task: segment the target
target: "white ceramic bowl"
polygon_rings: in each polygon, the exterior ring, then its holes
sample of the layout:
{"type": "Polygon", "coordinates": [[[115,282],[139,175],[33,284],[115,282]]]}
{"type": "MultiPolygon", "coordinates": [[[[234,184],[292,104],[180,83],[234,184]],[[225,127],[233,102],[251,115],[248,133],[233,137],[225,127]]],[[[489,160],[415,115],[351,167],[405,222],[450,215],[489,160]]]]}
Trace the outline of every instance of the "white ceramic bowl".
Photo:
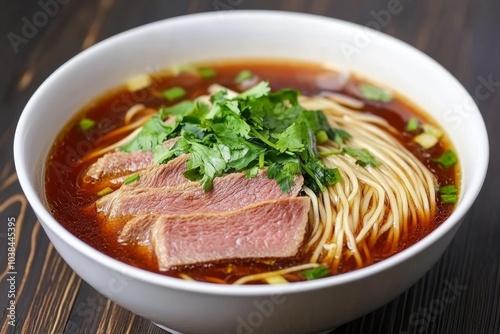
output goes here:
{"type": "Polygon", "coordinates": [[[391,37],[351,23],[310,15],[262,11],[238,11],[234,12],[197,14],[160,21],[122,33],[86,50],[63,65],[42,84],[25,107],[16,131],[14,149],[16,166],[21,186],[48,236],[62,257],[89,284],[121,306],[160,325],[184,333],[310,333],[330,329],[373,310],[390,301],[421,278],[440,257],[456,232],[464,215],[476,198],[485,177],[488,159],[488,142],[484,123],[474,101],[452,75],[430,58],[412,47],[391,37]],[[214,59],[243,58],[288,58],[330,63],[357,72],[370,79],[389,86],[404,94],[436,119],[449,134],[458,152],[462,168],[460,201],[454,213],[433,232],[415,245],[388,259],[363,269],[329,278],[278,286],[226,286],[175,279],[135,268],[102,254],[81,241],[66,230],[47,211],[44,192],[44,174],[47,155],[56,136],[76,111],[90,100],[134,75],[158,70],[175,64],[214,59]]]}

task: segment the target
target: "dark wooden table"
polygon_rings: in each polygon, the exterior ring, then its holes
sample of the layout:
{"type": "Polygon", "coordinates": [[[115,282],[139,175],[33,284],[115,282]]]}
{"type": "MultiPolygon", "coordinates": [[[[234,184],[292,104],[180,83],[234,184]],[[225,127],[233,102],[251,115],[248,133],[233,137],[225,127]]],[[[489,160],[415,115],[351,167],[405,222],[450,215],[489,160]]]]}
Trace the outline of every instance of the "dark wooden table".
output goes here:
{"type": "Polygon", "coordinates": [[[333,333],[500,333],[500,207],[497,194],[500,188],[500,163],[497,144],[500,140],[500,81],[500,0],[451,0],[401,1],[402,12],[387,15],[390,3],[398,0],[356,1],[301,0],[259,1],[250,0],[170,1],[165,0],[131,1],[103,0],[72,1],[68,0],[8,1],[2,0],[0,6],[0,162],[0,333],[164,333],[156,326],[109,301],[84,282],[67,266],[54,249],[36,219],[19,186],[14,168],[12,148],[14,132],[20,113],[31,95],[47,76],[67,60],[89,46],[112,35],[140,25],[165,18],[203,11],[253,9],[272,9],[305,12],[334,17],[366,25],[371,21],[378,22],[383,31],[415,46],[441,63],[459,80],[476,99],[487,124],[491,145],[490,169],[483,189],[451,245],[439,263],[413,287],[390,303],[374,312],[336,329],[333,333]],[[9,283],[7,273],[8,244],[7,225],[11,218],[16,218],[16,297],[15,327],[8,324],[9,283]],[[456,299],[443,302],[441,294],[450,284],[458,286],[456,299]]]}

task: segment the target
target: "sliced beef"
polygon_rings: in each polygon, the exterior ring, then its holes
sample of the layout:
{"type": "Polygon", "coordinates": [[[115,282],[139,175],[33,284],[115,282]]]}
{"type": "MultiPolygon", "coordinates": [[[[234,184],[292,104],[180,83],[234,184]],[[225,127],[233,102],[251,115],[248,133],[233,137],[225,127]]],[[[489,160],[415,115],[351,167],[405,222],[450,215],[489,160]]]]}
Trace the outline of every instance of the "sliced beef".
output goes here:
{"type": "Polygon", "coordinates": [[[143,170],[139,171],[139,179],[127,185],[123,184],[125,180],[130,174],[126,176],[116,178],[111,180],[111,183],[116,184],[122,184],[120,188],[112,193],[102,198],[99,202],[101,206],[105,206],[109,202],[114,200],[131,189],[136,188],[154,188],[180,185],[190,181],[184,177],[185,168],[185,164],[188,159],[189,155],[182,155],[165,164],[159,165],[152,165],[143,170]]]}
{"type": "Polygon", "coordinates": [[[151,215],[141,215],[133,218],[126,223],[123,227],[118,238],[118,242],[123,243],[131,243],[141,245],[150,245],[150,232],[151,226],[159,219],[159,215],[151,215]]]}
{"type": "Polygon", "coordinates": [[[84,177],[84,181],[89,182],[122,176],[125,174],[129,174],[145,168],[153,163],[153,153],[149,151],[138,151],[130,153],[119,151],[105,154],[89,167],[84,177]]]}
{"type": "Polygon", "coordinates": [[[185,154],[174,159],[165,164],[150,166],[143,170],[139,174],[140,176],[138,180],[128,185],[124,189],[128,187],[145,188],[155,188],[167,186],[176,186],[189,181],[183,174],[186,170],[185,165],[190,156],[185,154]]]}
{"type": "Polygon", "coordinates": [[[157,258],[160,270],[167,270],[177,266],[233,259],[256,258],[283,258],[295,256],[304,240],[311,200],[307,197],[295,197],[262,202],[234,211],[216,214],[167,215],[139,217],[133,220],[137,227],[127,229],[135,235],[129,235],[128,239],[146,238],[143,232],[145,226],[151,226],[150,234],[151,245],[157,258]]]}
{"type": "MultiPolygon", "coordinates": [[[[94,182],[100,180],[112,178],[118,178],[138,171],[144,169],[153,164],[154,156],[151,151],[138,151],[130,153],[121,151],[113,151],[115,152],[108,153],[99,158],[96,162],[89,167],[84,177],[84,181],[89,182],[94,182]]],[[[178,141],[177,137],[164,142],[164,147],[171,147],[178,141]]]]}
{"type": "Polygon", "coordinates": [[[109,219],[115,219],[121,217],[148,214],[178,214],[201,213],[217,213],[235,210],[263,201],[288,197],[293,197],[297,196],[302,187],[303,179],[301,175],[296,176],[292,189],[287,193],[283,193],[277,182],[268,178],[264,171],[256,177],[248,180],[244,173],[234,173],[214,179],[213,189],[206,193],[197,182],[187,182],[175,187],[143,188],[130,187],[120,192],[118,196],[106,195],[96,202],[97,210],[107,215],[109,219]]]}

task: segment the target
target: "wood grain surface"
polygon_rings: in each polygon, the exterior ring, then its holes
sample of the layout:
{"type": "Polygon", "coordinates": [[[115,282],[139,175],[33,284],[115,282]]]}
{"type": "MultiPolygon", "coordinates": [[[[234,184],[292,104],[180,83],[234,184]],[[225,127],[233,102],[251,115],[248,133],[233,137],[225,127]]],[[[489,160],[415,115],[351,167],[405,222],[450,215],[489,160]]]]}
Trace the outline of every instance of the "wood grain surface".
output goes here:
{"type": "MultiPolygon", "coordinates": [[[[188,0],[156,0],[138,1],[116,0],[60,0],[43,21],[44,3],[54,3],[55,0],[29,1],[14,1],[0,0],[0,9],[0,278],[0,333],[165,333],[150,322],[112,303],[80,279],[65,263],[52,246],[25,198],[19,185],[14,167],[12,150],[15,127],[22,109],[36,88],[61,64],[84,49],[112,35],[143,24],[171,17],[192,13],[218,10],[271,9],[313,13],[342,19],[365,25],[372,21],[395,0],[358,1],[298,0],[260,1],[254,0],[188,0]],[[7,230],[11,217],[16,219],[16,312],[15,327],[8,324],[9,288],[7,230]],[[40,25],[35,31],[23,32],[24,23],[36,19],[40,25]]],[[[500,205],[497,194],[500,187],[500,171],[498,150],[500,118],[500,0],[465,1],[461,0],[401,0],[402,11],[380,21],[381,30],[414,46],[434,58],[453,74],[476,99],[487,125],[491,146],[489,173],[479,197],[447,251],[429,273],[402,295],[374,312],[335,329],[330,333],[500,333],[500,205]],[[440,303],[441,293],[450,283],[459,286],[456,299],[448,303],[440,303]],[[484,81],[492,82],[487,88],[484,81]]]]}

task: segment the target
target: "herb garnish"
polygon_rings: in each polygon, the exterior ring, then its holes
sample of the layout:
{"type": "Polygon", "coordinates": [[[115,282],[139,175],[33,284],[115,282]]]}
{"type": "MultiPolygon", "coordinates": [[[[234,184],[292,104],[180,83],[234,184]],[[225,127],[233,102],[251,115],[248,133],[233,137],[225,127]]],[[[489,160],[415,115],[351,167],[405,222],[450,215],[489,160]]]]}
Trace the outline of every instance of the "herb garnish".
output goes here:
{"type": "Polygon", "coordinates": [[[450,150],[446,150],[441,156],[436,159],[433,159],[433,161],[439,163],[442,167],[447,168],[449,168],[453,166],[457,163],[457,158],[454,152],[450,150]]]}
{"type": "Polygon", "coordinates": [[[185,96],[186,94],[186,92],[182,87],[176,86],[174,87],[173,87],[164,91],[163,91],[162,95],[169,101],[173,101],[181,98],[185,96]]]}
{"type": "Polygon", "coordinates": [[[100,197],[107,195],[113,192],[114,191],[111,187],[107,187],[103,189],[98,192],[97,195],[100,197]]]}
{"type": "Polygon", "coordinates": [[[412,117],[407,121],[406,125],[405,130],[409,132],[414,132],[418,130],[419,126],[419,122],[417,118],[413,117],[412,117]]]}
{"type": "Polygon", "coordinates": [[[371,153],[366,149],[357,149],[349,147],[345,147],[344,149],[343,147],[342,153],[352,156],[352,157],[357,159],[355,163],[360,166],[365,167],[370,164],[372,167],[376,167],[380,166],[381,163],[375,159],[371,153]]]}
{"type": "Polygon", "coordinates": [[[216,77],[217,73],[215,69],[211,67],[201,67],[199,68],[198,69],[198,73],[200,76],[200,77],[204,79],[208,79],[216,77]]]}
{"type": "Polygon", "coordinates": [[[327,276],[330,274],[330,270],[325,266],[321,266],[314,268],[303,271],[299,274],[303,277],[308,280],[312,280],[322,278],[327,276]]]}
{"type": "Polygon", "coordinates": [[[94,120],[86,118],[84,118],[80,120],[79,125],[80,129],[85,132],[89,130],[94,127],[96,123],[94,120]]]}
{"type": "MultiPolygon", "coordinates": [[[[259,168],[267,167],[267,176],[277,181],[284,192],[289,191],[296,175],[302,174],[306,185],[317,193],[342,180],[338,168],[327,168],[323,163],[317,149],[317,140],[323,141],[329,139],[341,146],[350,136],[347,132],[330,126],[322,110],[306,110],[298,104],[298,91],[291,89],[285,89],[272,93],[267,82],[261,82],[255,86],[233,98],[228,98],[226,91],[221,91],[211,96],[211,106],[201,102],[185,101],[168,108],[162,108],[159,114],[148,121],[135,139],[123,147],[123,151],[153,150],[155,157],[155,163],[165,163],[182,154],[190,154],[184,175],[190,180],[199,181],[206,192],[211,189],[214,178],[228,172],[245,172],[247,177],[256,177],[259,168]],[[162,142],[172,138],[179,138],[172,148],[163,147],[162,142]],[[162,121],[169,117],[175,117],[174,122],[167,125],[162,121]]],[[[357,150],[345,148],[347,154],[355,155],[361,165],[370,165],[375,166],[379,164],[367,150],[357,150]]]]}
{"type": "Polygon", "coordinates": [[[240,84],[247,80],[251,79],[254,75],[250,70],[241,70],[243,71],[239,72],[235,79],[235,83],[240,84]]]}
{"type": "Polygon", "coordinates": [[[386,102],[390,102],[393,98],[392,94],[389,92],[371,84],[365,83],[362,84],[358,86],[362,97],[368,100],[375,101],[386,102]]]}
{"type": "Polygon", "coordinates": [[[443,186],[439,188],[440,197],[442,202],[452,204],[457,202],[457,195],[458,191],[455,185],[446,185],[448,186],[443,186]]]}
{"type": "Polygon", "coordinates": [[[139,180],[140,176],[138,173],[136,173],[128,177],[124,180],[124,184],[127,185],[132,183],[138,180],[139,180]]]}

